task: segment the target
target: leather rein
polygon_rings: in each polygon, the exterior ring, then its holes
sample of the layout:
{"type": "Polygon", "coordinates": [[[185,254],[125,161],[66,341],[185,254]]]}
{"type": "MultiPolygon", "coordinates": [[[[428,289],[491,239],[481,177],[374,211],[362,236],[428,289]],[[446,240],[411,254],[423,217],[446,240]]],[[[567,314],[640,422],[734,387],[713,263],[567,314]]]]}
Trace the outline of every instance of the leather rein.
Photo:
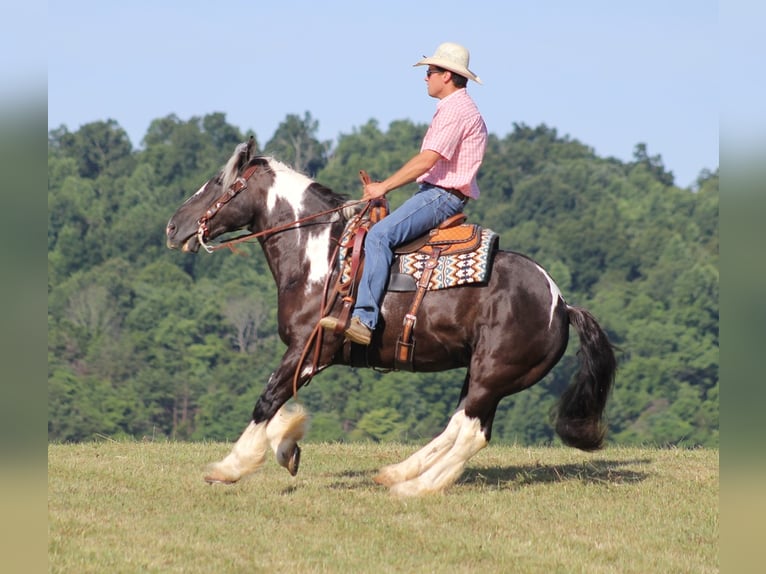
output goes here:
{"type": "Polygon", "coordinates": [[[338,212],[348,207],[362,203],[370,203],[365,200],[353,201],[337,207],[323,211],[277,226],[257,232],[252,232],[215,244],[208,244],[205,240],[209,231],[208,222],[228,203],[241,192],[247,188],[247,182],[257,170],[259,166],[254,165],[247,168],[230,186],[206,211],[198,221],[197,239],[202,247],[209,253],[225,248],[232,249],[233,245],[261,237],[298,227],[304,223],[326,215],[338,212]]]}
{"type": "MultiPolygon", "coordinates": [[[[235,251],[232,245],[298,227],[303,223],[330,214],[338,212],[348,207],[364,203],[367,204],[358,217],[364,214],[371,206],[374,200],[361,200],[348,202],[338,207],[326,210],[277,226],[262,231],[249,233],[212,245],[204,242],[209,230],[208,223],[222,208],[241,192],[247,188],[247,182],[257,170],[259,166],[255,165],[247,168],[229,187],[206,211],[198,221],[197,237],[200,244],[209,254],[225,247],[235,251]]],[[[312,347],[314,348],[314,355],[308,370],[305,374],[309,382],[318,370],[319,354],[322,343],[322,329],[317,323],[307,341],[295,371],[293,379],[293,396],[297,398],[300,374],[306,359],[312,347]]],[[[328,299],[330,274],[328,274],[325,283],[322,296],[323,302],[321,316],[329,312],[334,303],[335,298],[328,299]]],[[[367,184],[371,181],[367,173],[362,169],[359,174],[363,184],[367,184]]],[[[332,260],[336,259],[341,244],[337,244],[332,260]]]]}

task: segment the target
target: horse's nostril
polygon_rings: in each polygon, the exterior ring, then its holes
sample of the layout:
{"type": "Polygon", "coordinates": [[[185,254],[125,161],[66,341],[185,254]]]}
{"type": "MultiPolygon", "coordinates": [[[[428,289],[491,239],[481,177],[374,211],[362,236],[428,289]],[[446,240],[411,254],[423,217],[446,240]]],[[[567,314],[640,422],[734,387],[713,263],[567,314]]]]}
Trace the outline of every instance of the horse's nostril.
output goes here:
{"type": "Polygon", "coordinates": [[[168,223],[166,230],[166,234],[169,236],[174,232],[175,232],[176,227],[175,224],[171,223],[168,223]]]}

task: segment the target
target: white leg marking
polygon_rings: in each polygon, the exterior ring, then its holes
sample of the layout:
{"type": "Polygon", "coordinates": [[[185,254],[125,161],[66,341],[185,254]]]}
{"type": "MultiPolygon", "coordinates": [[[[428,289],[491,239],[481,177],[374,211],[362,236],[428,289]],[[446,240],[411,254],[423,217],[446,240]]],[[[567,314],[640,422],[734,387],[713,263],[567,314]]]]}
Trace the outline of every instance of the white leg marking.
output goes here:
{"type": "Polygon", "coordinates": [[[232,451],[223,460],[211,465],[205,477],[206,482],[234,483],[246,475],[256,471],[263,463],[269,444],[265,423],[255,424],[252,420],[233,447],[232,451]]]}
{"type": "Polygon", "coordinates": [[[563,299],[560,289],[550,275],[541,267],[538,264],[537,266],[540,271],[545,277],[548,283],[551,296],[551,301],[549,317],[549,327],[551,326],[553,319],[555,310],[557,306],[559,298],[563,299]]]}
{"type": "Polygon", "coordinates": [[[391,492],[398,496],[418,496],[433,493],[442,492],[456,481],[462,473],[468,460],[488,444],[480,423],[479,419],[466,417],[464,411],[461,411],[454,416],[459,417],[458,436],[451,449],[437,460],[425,472],[410,480],[396,484],[391,487],[391,492]]]}
{"type": "Polygon", "coordinates": [[[452,448],[458,436],[462,421],[465,417],[464,411],[460,410],[453,415],[444,431],[425,446],[410,456],[403,462],[383,467],[374,478],[377,483],[387,486],[406,481],[418,476],[430,467],[452,448]]]}
{"type": "Polygon", "coordinates": [[[296,443],[304,437],[308,426],[309,418],[308,414],[302,406],[296,404],[289,408],[284,405],[269,422],[266,431],[269,442],[279,464],[286,468],[296,443]]]}

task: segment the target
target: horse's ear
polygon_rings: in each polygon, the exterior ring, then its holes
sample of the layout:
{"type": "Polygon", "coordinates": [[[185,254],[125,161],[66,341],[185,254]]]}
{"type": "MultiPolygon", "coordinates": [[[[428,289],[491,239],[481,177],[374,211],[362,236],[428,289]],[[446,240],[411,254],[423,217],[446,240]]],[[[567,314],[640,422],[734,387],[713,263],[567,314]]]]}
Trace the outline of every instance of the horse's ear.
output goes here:
{"type": "Polygon", "coordinates": [[[251,135],[248,140],[247,143],[247,154],[246,161],[249,161],[255,154],[255,139],[253,135],[251,135]]]}
{"type": "Polygon", "coordinates": [[[239,164],[246,162],[248,158],[249,152],[248,144],[244,142],[237,145],[235,149],[234,155],[237,156],[239,164]]]}

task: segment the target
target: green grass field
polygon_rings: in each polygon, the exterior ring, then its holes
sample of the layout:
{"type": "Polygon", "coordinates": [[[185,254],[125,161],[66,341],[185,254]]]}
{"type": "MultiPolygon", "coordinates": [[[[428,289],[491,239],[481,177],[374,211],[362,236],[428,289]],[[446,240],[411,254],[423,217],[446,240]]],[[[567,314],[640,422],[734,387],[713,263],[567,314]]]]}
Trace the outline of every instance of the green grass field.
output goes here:
{"type": "Polygon", "coordinates": [[[444,495],[402,500],[391,497],[388,490],[373,483],[372,477],[380,466],[402,460],[419,445],[304,444],[300,472],[294,479],[271,458],[261,471],[233,486],[207,485],[201,478],[206,464],[227,454],[230,445],[216,443],[110,442],[48,446],[48,555],[50,572],[266,572],[527,573],[702,573],[719,571],[719,451],[612,447],[593,455],[566,448],[530,448],[491,445],[471,460],[461,480],[444,495]]]}

